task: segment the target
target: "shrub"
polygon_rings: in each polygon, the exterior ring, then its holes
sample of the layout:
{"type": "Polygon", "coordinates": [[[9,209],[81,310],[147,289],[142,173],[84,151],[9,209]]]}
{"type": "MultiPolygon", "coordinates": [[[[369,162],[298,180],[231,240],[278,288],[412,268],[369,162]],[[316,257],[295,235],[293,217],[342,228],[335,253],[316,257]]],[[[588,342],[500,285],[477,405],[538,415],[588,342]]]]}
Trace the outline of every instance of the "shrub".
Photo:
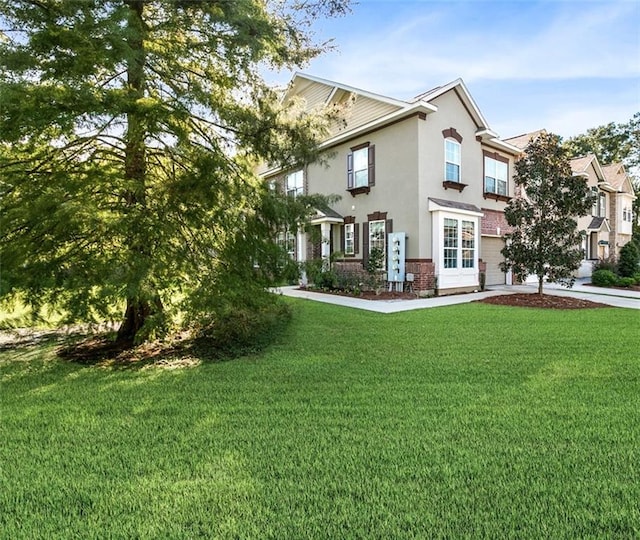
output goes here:
{"type": "Polygon", "coordinates": [[[331,270],[326,270],[321,272],[317,275],[313,281],[314,286],[321,289],[335,289],[337,285],[337,280],[335,272],[331,270]]]}
{"type": "Polygon", "coordinates": [[[593,263],[593,271],[605,270],[613,272],[614,274],[617,273],[618,265],[615,256],[611,255],[608,257],[603,259],[599,259],[593,263]]]}
{"type": "Polygon", "coordinates": [[[633,275],[633,279],[634,278],[636,284],[639,285],[640,285],[640,272],[638,272],[633,275]]]}
{"type": "Polygon", "coordinates": [[[628,288],[634,286],[635,284],[635,279],[632,277],[622,277],[620,278],[619,278],[616,284],[619,286],[628,288]]]}
{"type": "Polygon", "coordinates": [[[618,277],[613,271],[604,269],[600,269],[593,272],[592,277],[592,283],[595,285],[604,287],[609,286],[616,285],[618,281],[618,277]]]}
{"type": "Polygon", "coordinates": [[[270,344],[291,319],[291,310],[288,304],[271,294],[271,298],[262,298],[257,301],[251,301],[244,304],[227,304],[200,321],[194,332],[194,345],[206,349],[205,354],[212,358],[231,358],[258,352],[270,344]]]}
{"type": "Polygon", "coordinates": [[[361,272],[354,270],[342,268],[336,268],[335,272],[336,278],[336,288],[345,291],[356,294],[359,294],[363,286],[365,279],[361,272]]]}
{"type": "Polygon", "coordinates": [[[640,252],[634,241],[630,241],[621,248],[618,265],[618,273],[623,277],[632,277],[639,270],[640,258],[640,252]]]}

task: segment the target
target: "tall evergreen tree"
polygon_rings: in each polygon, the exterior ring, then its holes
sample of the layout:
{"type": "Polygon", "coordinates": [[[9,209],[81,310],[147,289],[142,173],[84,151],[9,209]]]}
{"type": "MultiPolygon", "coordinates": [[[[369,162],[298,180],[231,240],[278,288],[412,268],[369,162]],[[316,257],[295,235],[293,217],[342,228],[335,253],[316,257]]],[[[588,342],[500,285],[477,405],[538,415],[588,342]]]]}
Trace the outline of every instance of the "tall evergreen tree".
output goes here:
{"type": "Polygon", "coordinates": [[[506,260],[501,266],[504,271],[512,270],[515,276],[523,282],[530,275],[538,275],[538,293],[542,295],[544,279],[572,286],[574,281],[573,274],[578,268],[583,257],[581,246],[582,232],[577,229],[576,217],[586,215],[591,207],[592,199],[585,179],[573,176],[565,151],[560,144],[558,135],[543,133],[529,143],[522,158],[516,164],[515,184],[522,188],[523,196],[511,200],[505,211],[505,217],[513,231],[505,235],[506,245],[502,252],[506,260]]]}
{"type": "Polygon", "coordinates": [[[293,205],[274,199],[253,172],[258,159],[285,167],[313,160],[327,121],[320,116],[304,115],[295,102],[285,107],[259,74],[266,68],[287,69],[298,67],[324,50],[312,41],[309,26],[315,17],[342,14],[348,0],[285,1],[275,0],[0,0],[0,189],[2,216],[0,297],[20,296],[37,310],[43,303],[63,309],[71,320],[113,316],[116,310],[125,311],[118,337],[125,341],[141,340],[164,329],[177,299],[186,299],[184,305],[202,313],[218,305],[222,294],[254,298],[251,287],[263,289],[283,265],[270,241],[275,230],[289,220],[294,227],[309,207],[302,200],[293,205]]]}

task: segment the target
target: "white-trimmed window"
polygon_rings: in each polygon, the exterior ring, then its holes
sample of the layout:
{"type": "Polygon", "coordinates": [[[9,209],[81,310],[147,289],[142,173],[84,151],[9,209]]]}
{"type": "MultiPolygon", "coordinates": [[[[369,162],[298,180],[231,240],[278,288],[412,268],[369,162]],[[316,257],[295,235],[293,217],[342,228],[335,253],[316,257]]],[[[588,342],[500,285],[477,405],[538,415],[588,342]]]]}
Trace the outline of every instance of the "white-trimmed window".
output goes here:
{"type": "Polygon", "coordinates": [[[278,232],[276,240],[277,244],[283,248],[287,253],[291,259],[296,260],[296,240],[295,235],[291,232],[287,230],[286,232],[278,232]]]}
{"type": "Polygon", "coordinates": [[[344,251],[345,255],[351,255],[355,254],[355,223],[346,223],[344,226],[344,251]]]}
{"type": "Polygon", "coordinates": [[[460,220],[452,218],[445,218],[443,226],[443,265],[445,269],[468,268],[475,268],[476,245],[475,232],[475,222],[467,220],[460,220]]]}
{"type": "Polygon", "coordinates": [[[374,221],[369,221],[369,255],[376,248],[380,249],[383,255],[382,264],[381,268],[385,268],[386,252],[386,220],[376,220],[374,221]]]}
{"type": "Polygon", "coordinates": [[[347,158],[347,189],[352,190],[362,189],[364,191],[375,184],[375,146],[369,143],[365,143],[351,148],[347,158]]]}
{"type": "Polygon", "coordinates": [[[444,247],[443,262],[444,260],[444,268],[449,269],[458,267],[458,249],[459,245],[458,240],[458,227],[459,223],[458,219],[446,218],[444,220],[444,239],[443,243],[444,247]]]}
{"type": "Polygon", "coordinates": [[[454,182],[460,182],[461,174],[461,144],[451,139],[445,139],[445,181],[454,182]]]}
{"type": "Polygon", "coordinates": [[[508,162],[493,158],[485,155],[484,160],[484,191],[487,193],[491,193],[506,196],[508,195],[508,162]]]}
{"type": "Polygon", "coordinates": [[[304,188],[304,177],[303,170],[301,169],[286,175],[286,192],[288,196],[296,197],[303,194],[304,188]]]}
{"type": "Polygon", "coordinates": [[[461,252],[462,268],[474,268],[475,262],[475,223],[471,221],[462,220],[461,237],[461,252]]]}
{"type": "Polygon", "coordinates": [[[601,217],[606,217],[606,196],[604,193],[600,193],[599,196],[599,212],[598,216],[601,217]]]}
{"type": "Polygon", "coordinates": [[[598,192],[598,188],[594,186],[591,187],[592,203],[592,216],[598,216],[598,209],[599,203],[598,192]]]}

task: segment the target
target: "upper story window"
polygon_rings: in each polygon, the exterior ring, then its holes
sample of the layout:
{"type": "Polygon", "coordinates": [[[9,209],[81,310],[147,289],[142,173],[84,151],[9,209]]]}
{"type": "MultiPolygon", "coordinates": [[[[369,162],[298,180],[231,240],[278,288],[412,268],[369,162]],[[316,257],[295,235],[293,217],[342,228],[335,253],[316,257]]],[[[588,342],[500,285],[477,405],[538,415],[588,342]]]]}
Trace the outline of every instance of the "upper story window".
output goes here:
{"type": "Polygon", "coordinates": [[[367,142],[363,144],[353,147],[347,156],[347,189],[351,191],[353,195],[363,192],[369,193],[369,188],[375,184],[375,146],[367,142]]]}
{"type": "Polygon", "coordinates": [[[303,182],[304,178],[303,170],[301,169],[286,175],[286,194],[295,197],[303,194],[304,190],[304,186],[303,182]]]}
{"type": "Polygon", "coordinates": [[[504,196],[508,196],[508,160],[497,155],[489,156],[485,154],[484,159],[484,192],[504,196]]]}
{"type": "Polygon", "coordinates": [[[593,186],[591,187],[592,205],[592,216],[598,216],[598,208],[599,204],[598,191],[597,187],[593,186]]]}
{"type": "Polygon", "coordinates": [[[601,217],[606,217],[606,197],[605,193],[600,193],[599,196],[599,211],[598,216],[601,217]]]}
{"type": "Polygon", "coordinates": [[[456,141],[449,139],[445,139],[445,181],[450,182],[460,182],[461,174],[460,176],[461,168],[461,144],[456,141]]]}

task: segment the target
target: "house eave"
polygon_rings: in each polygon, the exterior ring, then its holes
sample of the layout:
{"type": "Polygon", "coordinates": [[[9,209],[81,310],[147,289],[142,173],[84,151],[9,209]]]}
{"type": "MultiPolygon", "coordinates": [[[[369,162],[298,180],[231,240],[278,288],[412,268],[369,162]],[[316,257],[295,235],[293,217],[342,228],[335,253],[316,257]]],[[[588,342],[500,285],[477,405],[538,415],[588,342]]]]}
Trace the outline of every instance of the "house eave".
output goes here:
{"type": "Polygon", "coordinates": [[[319,145],[319,149],[326,149],[337,145],[366,133],[380,129],[388,125],[412,116],[419,115],[426,115],[439,111],[436,106],[422,102],[391,113],[366,124],[340,134],[328,139],[319,145]]]}

